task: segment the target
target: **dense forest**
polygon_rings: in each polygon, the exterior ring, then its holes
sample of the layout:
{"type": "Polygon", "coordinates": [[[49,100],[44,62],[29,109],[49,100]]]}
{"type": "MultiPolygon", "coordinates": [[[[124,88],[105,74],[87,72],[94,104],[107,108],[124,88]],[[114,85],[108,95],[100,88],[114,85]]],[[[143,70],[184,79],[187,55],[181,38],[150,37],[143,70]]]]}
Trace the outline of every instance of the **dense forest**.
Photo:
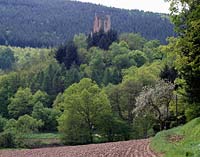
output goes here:
{"type": "Polygon", "coordinates": [[[158,40],[150,40],[136,33],[124,33],[118,34],[114,29],[108,32],[100,31],[90,36],[81,33],[75,35],[72,39],[56,48],[33,48],[27,47],[23,48],[8,46],[0,46],[0,147],[11,147],[30,148],[43,146],[43,144],[36,141],[27,142],[27,136],[31,136],[38,133],[42,134],[47,133],[59,134],[62,144],[72,145],[124,140],[146,138],[153,136],[160,131],[172,128],[183,124],[195,118],[200,116],[200,87],[199,83],[200,73],[199,63],[200,39],[200,5],[198,1],[181,1],[182,7],[181,13],[178,12],[179,3],[172,0],[171,11],[172,20],[176,27],[179,37],[171,37],[167,39],[168,44],[164,45],[158,40]]]}
{"type": "MultiPolygon", "coordinates": [[[[1,130],[0,143],[0,147],[39,147],[41,143],[35,142],[27,143],[25,137],[30,134],[41,133],[60,133],[63,144],[79,144],[145,138],[153,135],[158,131],[175,126],[181,123],[185,123],[185,113],[180,112],[177,118],[173,93],[175,87],[174,82],[177,77],[177,72],[174,68],[173,62],[175,54],[167,50],[178,40],[174,38],[169,38],[169,45],[163,47],[158,40],[147,40],[138,34],[128,33],[122,34],[118,36],[115,31],[111,30],[108,33],[100,32],[89,38],[83,34],[75,35],[73,39],[65,44],[56,49],[45,49],[23,48],[0,46],[0,66],[1,70],[0,81],[0,132],[1,130]],[[111,41],[109,45],[105,45],[98,41],[107,41],[111,41]]],[[[194,115],[189,113],[188,118],[194,115]]]]}
{"type": "MultiPolygon", "coordinates": [[[[158,120],[157,113],[149,114],[145,117],[136,115],[133,110],[137,108],[137,99],[143,92],[143,87],[150,86],[157,88],[164,85],[163,94],[167,93],[172,100],[173,83],[159,81],[162,73],[171,72],[169,80],[163,73],[162,77],[173,82],[176,76],[176,72],[172,70],[171,65],[165,65],[167,58],[167,54],[162,49],[167,46],[162,46],[158,40],[147,40],[138,34],[128,33],[117,35],[115,31],[111,30],[107,33],[101,31],[88,38],[85,34],[75,35],[73,39],[57,48],[49,49],[23,48],[0,46],[0,66],[1,70],[0,81],[0,129],[1,133],[0,144],[1,147],[32,147],[22,139],[27,134],[34,133],[59,132],[62,136],[61,138],[65,144],[80,144],[98,142],[125,140],[146,137],[152,135],[156,132],[163,129],[166,125],[167,118],[165,116],[158,120]]],[[[155,99],[159,100],[162,95],[155,99]]],[[[158,110],[164,114],[164,111],[158,110]]]]}
{"type": "Polygon", "coordinates": [[[24,47],[24,46],[37,47],[48,47],[57,46],[67,40],[72,39],[75,34],[84,33],[89,35],[92,29],[95,13],[99,14],[97,15],[107,14],[111,15],[112,27],[120,33],[125,32],[130,32],[139,33],[147,39],[150,40],[157,39],[161,41],[161,43],[166,43],[166,37],[174,36],[173,25],[170,23],[168,15],[163,14],[139,11],[140,10],[128,10],[104,7],[104,6],[78,2],[74,1],[58,0],[0,0],[0,44],[3,45],[19,46],[24,47]]]}

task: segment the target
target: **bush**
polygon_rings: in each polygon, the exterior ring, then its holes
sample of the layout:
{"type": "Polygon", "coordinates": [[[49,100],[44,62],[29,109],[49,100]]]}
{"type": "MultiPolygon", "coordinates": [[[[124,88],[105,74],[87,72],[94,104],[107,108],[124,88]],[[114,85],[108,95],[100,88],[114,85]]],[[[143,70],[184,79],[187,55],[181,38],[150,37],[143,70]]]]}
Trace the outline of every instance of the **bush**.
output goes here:
{"type": "Polygon", "coordinates": [[[0,148],[11,148],[15,147],[15,135],[13,133],[9,132],[2,132],[4,133],[0,133],[0,148]]]}
{"type": "Polygon", "coordinates": [[[7,119],[6,119],[1,116],[0,117],[0,132],[2,132],[7,122],[7,119]]]}
{"type": "Polygon", "coordinates": [[[44,107],[42,103],[39,102],[34,105],[32,114],[33,118],[37,119],[38,120],[43,120],[41,121],[45,124],[40,128],[40,131],[57,131],[57,128],[58,124],[56,119],[60,116],[60,112],[54,109],[50,108],[48,108],[44,107]]]}
{"type": "Polygon", "coordinates": [[[35,119],[32,117],[28,115],[20,116],[18,120],[12,119],[9,120],[6,125],[4,129],[4,130],[9,132],[13,132],[17,134],[30,133],[37,132],[39,128],[43,126],[43,122],[40,120],[35,119]]]}
{"type": "Polygon", "coordinates": [[[26,133],[37,132],[39,128],[43,126],[43,122],[40,120],[35,119],[32,117],[28,115],[26,115],[19,117],[19,119],[17,121],[17,130],[21,132],[22,133],[26,133]]]}

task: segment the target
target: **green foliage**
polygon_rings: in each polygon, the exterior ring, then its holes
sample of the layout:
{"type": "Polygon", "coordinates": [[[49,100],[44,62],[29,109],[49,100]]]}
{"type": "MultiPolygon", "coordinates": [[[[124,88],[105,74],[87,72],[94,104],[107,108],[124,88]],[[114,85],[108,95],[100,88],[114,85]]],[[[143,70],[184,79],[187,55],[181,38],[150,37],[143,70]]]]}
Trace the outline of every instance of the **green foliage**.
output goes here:
{"type": "Polygon", "coordinates": [[[60,108],[64,108],[65,110],[61,117],[60,117],[58,121],[59,123],[59,131],[63,133],[65,138],[64,138],[66,143],[71,144],[89,143],[93,142],[93,139],[94,131],[96,127],[97,123],[103,115],[107,114],[111,114],[111,110],[110,106],[109,101],[105,93],[93,82],[89,79],[82,79],[79,83],[74,84],[67,89],[66,90],[63,95],[65,101],[59,104],[60,108]]]}
{"type": "Polygon", "coordinates": [[[0,69],[5,70],[10,70],[12,67],[15,61],[14,55],[12,50],[8,48],[0,48],[0,69]]]}
{"type": "Polygon", "coordinates": [[[31,103],[32,98],[32,94],[29,88],[24,88],[26,89],[19,88],[17,92],[16,93],[12,99],[11,97],[11,101],[9,105],[8,104],[8,109],[9,113],[13,118],[17,118],[25,114],[31,114],[33,106],[32,101],[31,103]]]}
{"type": "Polygon", "coordinates": [[[18,120],[12,119],[9,120],[4,128],[4,131],[7,132],[11,132],[17,134],[15,135],[19,135],[25,133],[29,133],[38,132],[38,129],[43,126],[43,122],[40,120],[35,119],[32,117],[28,115],[23,115],[18,118],[18,120]]]}
{"type": "Polygon", "coordinates": [[[8,120],[4,128],[4,132],[1,133],[0,138],[0,147],[9,148],[15,148],[13,147],[22,148],[29,147],[32,145],[34,145],[34,143],[27,145],[26,141],[24,141],[24,134],[36,133],[38,130],[43,124],[41,120],[37,120],[33,118],[28,115],[25,115],[20,117],[19,116],[18,120],[12,119],[8,120]]]}
{"type": "Polygon", "coordinates": [[[154,136],[155,133],[154,132],[153,128],[155,124],[156,123],[154,118],[151,112],[145,111],[141,112],[143,113],[137,113],[137,115],[134,119],[133,125],[134,123],[133,130],[131,136],[131,138],[138,139],[148,138],[152,136],[154,136]]]}
{"type": "Polygon", "coordinates": [[[155,62],[151,64],[143,65],[143,66],[138,68],[134,66],[130,67],[131,68],[125,69],[123,71],[123,79],[124,81],[128,80],[132,80],[142,82],[143,86],[151,85],[155,84],[155,81],[159,79],[159,75],[162,68],[162,66],[161,62],[155,62]]]}
{"type": "Polygon", "coordinates": [[[133,58],[136,63],[137,67],[141,67],[143,65],[148,62],[148,59],[145,53],[141,51],[138,50],[134,51],[129,53],[129,54],[131,57],[132,60],[133,58]]]}
{"type": "Polygon", "coordinates": [[[186,117],[188,122],[193,119],[200,116],[200,104],[195,103],[193,104],[187,105],[186,109],[185,107],[185,112],[184,113],[186,117]]]}
{"type": "Polygon", "coordinates": [[[64,63],[64,64],[67,69],[71,69],[69,68],[73,65],[71,64],[79,64],[79,62],[77,48],[74,42],[72,41],[68,41],[66,45],[65,46],[61,46],[56,52],[56,53],[55,57],[60,64],[63,63],[64,63]]]}
{"type": "Polygon", "coordinates": [[[4,128],[4,131],[7,132],[16,133],[17,131],[17,120],[13,119],[9,119],[6,124],[4,128]]]}
{"type": "Polygon", "coordinates": [[[87,39],[86,35],[82,34],[78,34],[80,35],[75,35],[73,40],[75,44],[78,49],[82,48],[86,49],[87,47],[87,39]]]}
{"type": "Polygon", "coordinates": [[[19,117],[19,118],[16,122],[16,126],[17,132],[24,133],[28,133],[37,132],[39,128],[43,125],[42,121],[40,120],[35,119],[28,115],[26,115],[19,117]]]}
{"type": "Polygon", "coordinates": [[[102,142],[109,141],[117,141],[128,140],[130,137],[130,127],[126,121],[122,120],[118,117],[117,117],[113,114],[107,114],[102,116],[97,123],[97,129],[100,135],[104,136],[107,140],[106,140],[102,142]]]}
{"type": "Polygon", "coordinates": [[[57,49],[44,49],[22,48],[8,47],[13,51],[16,61],[12,69],[14,72],[2,72],[0,76],[0,114],[8,119],[7,123],[2,122],[2,129],[6,132],[14,134],[15,146],[20,147],[29,147],[40,146],[45,141],[38,139],[38,144],[27,137],[29,133],[42,132],[53,132],[58,130],[62,135],[63,142],[67,144],[78,144],[124,140],[147,137],[153,134],[153,128],[154,124],[158,123],[152,112],[145,110],[145,116],[141,116],[137,117],[133,111],[136,106],[136,100],[144,86],[153,86],[159,78],[159,75],[165,64],[168,58],[170,63],[174,58],[166,53],[170,47],[159,47],[159,41],[148,41],[139,35],[131,33],[124,35],[124,39],[111,43],[102,46],[107,46],[107,50],[94,47],[87,49],[86,36],[82,34],[75,36],[73,40],[64,46],[57,49]]]}
{"type": "Polygon", "coordinates": [[[123,44],[125,42],[123,41],[122,41],[118,44],[117,42],[113,42],[109,49],[111,50],[111,54],[112,56],[116,56],[122,54],[126,54],[130,51],[128,47],[123,44]]]}
{"type": "Polygon", "coordinates": [[[20,84],[20,80],[19,77],[16,72],[12,72],[10,73],[8,74],[10,75],[1,75],[0,78],[0,114],[4,116],[4,117],[8,117],[9,116],[7,106],[8,108],[9,102],[10,104],[10,99],[15,93],[18,89],[20,84]]]}
{"type": "Polygon", "coordinates": [[[174,35],[173,26],[170,22],[168,15],[156,13],[140,11],[138,10],[126,10],[122,9],[110,8],[104,6],[91,4],[72,1],[58,0],[49,0],[48,3],[45,1],[36,0],[32,1],[26,0],[22,1],[8,0],[2,0],[0,7],[1,13],[1,17],[0,22],[2,25],[0,32],[0,44],[3,45],[3,44],[23,47],[27,46],[34,47],[49,47],[56,46],[68,40],[72,39],[75,34],[79,34],[80,32],[89,33],[92,31],[92,26],[94,18],[95,12],[100,13],[105,12],[105,14],[111,15],[112,27],[120,33],[125,32],[140,32],[142,36],[148,39],[157,39],[162,41],[164,44],[166,37],[174,35]],[[19,14],[13,19],[12,15],[16,15],[14,14],[19,14]],[[33,14],[32,8],[34,8],[34,12],[33,14]],[[21,21],[23,21],[23,26],[21,22],[21,21]]]}
{"type": "Polygon", "coordinates": [[[199,148],[200,136],[200,119],[198,118],[196,118],[185,125],[169,130],[158,133],[153,139],[151,143],[151,147],[155,150],[164,153],[164,157],[170,157],[174,156],[179,157],[185,157],[189,155],[191,156],[198,157],[200,154],[199,148]],[[170,142],[169,139],[171,137],[178,136],[176,135],[183,137],[183,139],[177,142],[170,142]]]}
{"type": "MultiPolygon", "coordinates": [[[[65,80],[67,76],[67,73],[65,68],[62,64],[61,66],[57,63],[53,62],[49,64],[48,65],[48,66],[39,73],[36,76],[35,80],[33,80],[32,85],[32,89],[40,89],[41,91],[45,91],[47,94],[51,96],[50,101],[50,102],[54,100],[51,99],[54,99],[59,92],[63,92],[65,88],[68,84],[67,83],[68,80],[65,80]]],[[[50,104],[47,105],[50,106],[50,104]]]]}
{"type": "Polygon", "coordinates": [[[116,67],[117,65],[117,68],[122,69],[127,69],[125,68],[130,67],[129,60],[129,58],[127,54],[120,54],[122,55],[118,55],[113,59],[113,63],[116,67]]]}
{"type": "Polygon", "coordinates": [[[33,108],[32,117],[38,120],[40,120],[44,123],[42,127],[39,129],[42,131],[49,131],[54,132],[52,131],[57,131],[57,125],[58,127],[57,120],[55,120],[59,117],[60,113],[60,112],[54,109],[50,108],[45,108],[41,102],[37,102],[34,106],[33,108]]]}
{"type": "Polygon", "coordinates": [[[174,67],[171,68],[167,65],[165,65],[164,69],[161,71],[160,76],[161,79],[174,83],[175,79],[177,78],[178,74],[174,67]]]}
{"type": "Polygon", "coordinates": [[[128,45],[131,50],[142,50],[143,46],[146,41],[140,34],[126,33],[122,34],[121,33],[120,40],[127,42],[128,45]]]}
{"type": "Polygon", "coordinates": [[[118,35],[116,31],[112,30],[111,30],[107,32],[102,31],[104,30],[100,30],[100,32],[95,33],[91,35],[90,34],[87,40],[88,44],[88,48],[94,47],[92,46],[98,47],[105,50],[108,50],[110,45],[114,42],[118,40],[118,35]]]}
{"type": "Polygon", "coordinates": [[[43,62],[47,60],[50,61],[52,61],[52,56],[51,58],[52,53],[51,53],[50,49],[40,48],[42,49],[36,48],[32,48],[28,47],[24,48],[19,47],[1,46],[2,49],[9,49],[14,53],[15,63],[13,68],[16,69],[20,70],[23,69],[28,69],[35,65],[40,64],[41,67],[41,62],[43,62]]]}
{"type": "Polygon", "coordinates": [[[0,148],[12,148],[16,146],[15,139],[15,135],[13,133],[9,132],[3,132],[1,133],[0,134],[0,148]]]}
{"type": "Polygon", "coordinates": [[[5,126],[7,122],[7,119],[2,117],[0,114],[0,132],[2,132],[3,131],[5,126]]]}
{"type": "Polygon", "coordinates": [[[94,80],[99,84],[102,82],[104,70],[105,70],[106,64],[104,61],[104,54],[105,54],[103,50],[96,48],[91,48],[90,51],[91,55],[90,58],[89,67],[91,71],[90,75],[89,73],[90,78],[94,80]]]}
{"type": "MultiPolygon", "coordinates": [[[[182,84],[182,88],[185,90],[187,98],[188,103],[191,104],[199,104],[200,102],[200,87],[199,83],[200,73],[200,64],[199,59],[200,55],[199,53],[200,49],[200,45],[199,41],[200,37],[200,19],[199,21],[200,15],[200,2],[195,0],[188,0],[190,1],[185,0],[179,1],[181,0],[169,0],[171,3],[171,13],[172,19],[180,36],[178,40],[178,46],[175,47],[175,51],[179,53],[177,53],[176,63],[176,67],[178,71],[180,76],[185,82],[185,84],[182,84]]],[[[199,114],[196,115],[199,116],[199,114]]]]}
{"type": "Polygon", "coordinates": [[[49,97],[47,93],[45,92],[43,92],[39,90],[33,95],[32,100],[32,102],[34,105],[39,102],[41,102],[46,108],[48,106],[49,102],[49,97]]]}
{"type": "Polygon", "coordinates": [[[158,47],[159,49],[160,43],[160,41],[156,40],[152,40],[148,41],[144,44],[143,49],[143,53],[144,51],[146,55],[150,62],[154,61],[156,59],[162,59],[162,53],[160,53],[158,47]]]}
{"type": "Polygon", "coordinates": [[[125,122],[130,128],[133,123],[134,117],[134,115],[132,111],[135,107],[136,98],[139,94],[142,89],[142,85],[141,82],[131,81],[133,80],[127,80],[129,81],[125,81],[118,85],[108,85],[105,89],[110,101],[111,107],[112,105],[112,110],[114,114],[115,115],[121,120],[125,122]]]}
{"type": "Polygon", "coordinates": [[[59,129],[60,133],[61,132],[63,136],[62,137],[63,142],[66,144],[74,145],[75,144],[81,144],[90,143],[91,138],[90,135],[88,128],[85,126],[87,126],[86,122],[82,120],[82,116],[79,115],[75,113],[71,114],[70,115],[68,111],[65,111],[62,115],[58,120],[59,124],[58,130],[59,129]]]}

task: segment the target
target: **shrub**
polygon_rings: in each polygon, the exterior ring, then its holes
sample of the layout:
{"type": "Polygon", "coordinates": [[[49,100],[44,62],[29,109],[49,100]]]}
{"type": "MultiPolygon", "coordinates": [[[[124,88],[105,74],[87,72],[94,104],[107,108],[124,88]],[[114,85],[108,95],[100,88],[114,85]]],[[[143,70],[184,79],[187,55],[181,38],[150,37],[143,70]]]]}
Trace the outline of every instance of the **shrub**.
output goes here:
{"type": "Polygon", "coordinates": [[[0,147],[3,148],[11,148],[15,147],[15,135],[13,133],[9,132],[2,132],[4,133],[0,133],[0,147]]]}
{"type": "Polygon", "coordinates": [[[7,119],[6,119],[1,116],[0,117],[0,132],[2,132],[7,122],[7,119]]]}

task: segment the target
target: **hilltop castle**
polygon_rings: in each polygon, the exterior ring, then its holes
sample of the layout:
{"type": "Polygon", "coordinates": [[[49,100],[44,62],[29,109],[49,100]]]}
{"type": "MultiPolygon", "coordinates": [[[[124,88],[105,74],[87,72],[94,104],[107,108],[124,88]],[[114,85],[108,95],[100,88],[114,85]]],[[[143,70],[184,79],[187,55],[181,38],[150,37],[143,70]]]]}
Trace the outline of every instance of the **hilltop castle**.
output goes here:
{"type": "Polygon", "coordinates": [[[111,26],[111,19],[110,15],[106,15],[104,19],[103,20],[103,25],[102,22],[102,18],[96,15],[95,16],[93,28],[93,33],[97,33],[101,30],[103,30],[106,34],[109,30],[110,32],[111,26]]]}

